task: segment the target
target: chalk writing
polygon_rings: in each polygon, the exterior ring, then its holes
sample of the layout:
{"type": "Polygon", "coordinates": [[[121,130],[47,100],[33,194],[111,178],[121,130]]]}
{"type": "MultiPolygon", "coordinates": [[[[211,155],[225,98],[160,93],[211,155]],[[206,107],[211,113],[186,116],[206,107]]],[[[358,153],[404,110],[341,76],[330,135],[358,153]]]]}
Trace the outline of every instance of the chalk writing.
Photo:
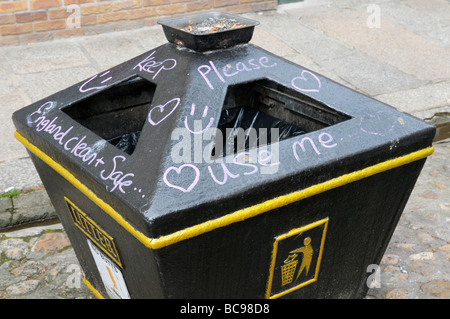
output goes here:
{"type": "Polygon", "coordinates": [[[243,175],[252,175],[263,171],[262,167],[275,166],[279,165],[280,162],[270,163],[272,156],[271,152],[265,149],[258,151],[257,158],[256,162],[250,160],[250,152],[246,151],[236,154],[233,159],[233,163],[234,164],[230,165],[239,171],[236,173],[232,173],[227,167],[225,163],[220,163],[223,173],[223,179],[219,180],[213,172],[211,165],[208,166],[208,170],[213,181],[220,185],[224,185],[227,181],[229,177],[234,179],[242,176],[243,175]],[[239,170],[244,166],[247,170],[243,172],[239,170]],[[264,156],[261,154],[265,154],[264,156]]]}
{"type": "Polygon", "coordinates": [[[84,162],[85,162],[89,165],[95,162],[94,166],[96,167],[100,164],[103,164],[103,158],[98,158],[98,153],[96,152],[84,142],[86,136],[82,136],[81,138],[77,136],[68,136],[69,132],[74,128],[71,126],[65,130],[60,125],[56,125],[55,122],[59,117],[54,117],[52,120],[48,119],[44,116],[39,116],[34,122],[36,125],[36,131],[41,132],[47,133],[53,137],[53,139],[63,146],[64,149],[79,158],[84,162]]]}
{"type": "Polygon", "coordinates": [[[82,142],[85,140],[86,136],[80,138],[76,136],[67,140],[64,144],[64,149],[75,155],[76,157],[80,157],[84,163],[85,162],[88,161],[88,165],[95,161],[94,167],[96,167],[100,164],[104,164],[103,157],[97,159],[98,153],[94,152],[92,148],[87,145],[89,144],[82,142]]]}
{"type": "Polygon", "coordinates": [[[395,129],[396,126],[400,125],[404,125],[404,119],[399,120],[399,119],[394,113],[387,111],[379,111],[374,114],[367,114],[361,117],[359,125],[360,126],[360,130],[366,133],[377,136],[384,136],[395,129]]]}
{"type": "MultiPolygon", "coordinates": [[[[214,121],[214,119],[212,116],[209,121],[209,122],[206,127],[200,130],[196,130],[196,131],[190,129],[188,123],[188,118],[186,115],[184,122],[186,128],[190,133],[195,134],[200,134],[206,132],[212,125],[214,121]]],[[[204,107],[202,116],[203,118],[207,116],[208,110],[208,106],[206,106],[204,107]]],[[[190,115],[193,116],[194,116],[195,112],[195,104],[192,104],[191,109],[190,115]]]]}
{"type": "Polygon", "coordinates": [[[34,122],[40,120],[45,120],[45,117],[41,119],[41,117],[45,116],[45,115],[57,105],[57,103],[52,101],[48,101],[40,106],[37,110],[27,116],[27,124],[30,128],[34,122]],[[34,121],[32,118],[35,114],[39,114],[42,116],[34,121]]]}
{"type": "MultiPolygon", "coordinates": [[[[47,118],[48,111],[56,106],[56,102],[46,102],[35,111],[31,113],[27,116],[27,123],[30,127],[34,127],[37,132],[49,134],[58,144],[62,146],[62,149],[80,160],[87,165],[95,168],[104,166],[108,160],[103,156],[98,155],[103,149],[107,142],[103,140],[98,141],[91,146],[86,142],[87,135],[80,136],[74,135],[72,131],[74,126],[66,128],[58,124],[59,119],[56,115],[52,118],[47,118]]],[[[135,175],[131,173],[124,173],[118,169],[119,162],[125,162],[126,158],[120,155],[112,158],[112,169],[108,174],[104,168],[100,173],[100,178],[106,181],[112,181],[113,187],[109,189],[106,185],[106,189],[111,192],[117,189],[124,194],[125,192],[124,188],[130,186],[133,182],[131,178],[135,175]]]]}
{"type": "Polygon", "coordinates": [[[180,103],[180,98],[174,98],[162,105],[158,105],[154,107],[149,111],[148,116],[148,120],[154,127],[162,122],[173,113],[180,103]],[[157,112],[154,112],[155,108],[159,110],[159,120],[158,117],[157,112]],[[157,120],[155,122],[155,118],[156,116],[157,120]],[[161,118],[161,114],[163,115],[161,118]]]}
{"type": "Polygon", "coordinates": [[[219,70],[216,65],[213,61],[209,61],[209,64],[200,65],[197,70],[203,78],[210,89],[214,91],[214,87],[211,81],[208,77],[208,75],[212,70],[216,76],[221,82],[225,83],[226,79],[237,75],[242,72],[251,72],[263,68],[273,68],[278,64],[275,62],[271,62],[268,57],[263,56],[258,59],[252,58],[245,62],[241,61],[238,62],[233,65],[227,64],[219,70]]]}
{"type": "Polygon", "coordinates": [[[303,70],[300,76],[294,77],[291,81],[291,85],[297,90],[303,92],[319,92],[321,87],[321,81],[316,75],[309,71],[305,70],[303,70]]]}
{"type": "MultiPolygon", "coordinates": [[[[134,191],[138,191],[138,193],[141,193],[142,191],[142,189],[134,187],[134,191]]],[[[145,198],[145,194],[143,194],[142,193],[141,198],[145,198]]]]}
{"type": "Polygon", "coordinates": [[[100,171],[100,176],[103,180],[107,181],[109,180],[113,182],[114,187],[110,189],[106,188],[108,191],[113,192],[117,187],[121,193],[126,193],[123,189],[123,187],[131,186],[130,185],[134,182],[129,178],[134,177],[134,173],[128,173],[126,174],[121,171],[117,170],[116,165],[117,167],[117,160],[121,160],[119,161],[124,162],[127,160],[124,156],[120,155],[119,156],[115,156],[112,160],[113,164],[113,168],[109,174],[105,176],[104,174],[105,170],[100,171]]]}
{"type": "Polygon", "coordinates": [[[210,165],[208,166],[208,170],[210,174],[210,175],[214,182],[220,185],[224,185],[227,182],[228,176],[232,178],[236,178],[239,177],[239,174],[232,174],[227,168],[225,164],[226,163],[222,163],[220,164],[223,172],[223,180],[221,181],[218,180],[215,176],[212,170],[210,165]]]}
{"type": "Polygon", "coordinates": [[[167,71],[173,69],[177,65],[177,61],[174,59],[165,59],[162,61],[156,61],[154,55],[155,51],[152,51],[147,57],[136,65],[133,69],[133,70],[138,69],[142,72],[146,72],[152,75],[153,75],[152,79],[155,79],[161,71],[167,71]]]}
{"type": "MultiPolygon", "coordinates": [[[[249,158],[250,153],[246,151],[238,153],[234,158],[231,164],[220,163],[214,166],[208,165],[207,168],[211,179],[218,185],[225,185],[229,178],[235,179],[244,176],[255,174],[259,172],[262,173],[264,167],[279,165],[279,162],[274,163],[270,163],[272,155],[270,151],[266,150],[261,150],[258,155],[256,162],[252,162],[249,158]],[[234,167],[233,172],[228,168],[229,166],[234,167]],[[220,174],[216,174],[221,171],[223,172],[220,174]],[[245,168],[244,172],[241,168],[245,168]]],[[[165,172],[163,178],[164,183],[168,186],[186,193],[192,191],[199,182],[201,175],[199,168],[193,164],[184,164],[179,167],[170,166],[165,172]],[[185,183],[186,179],[190,183],[188,187],[184,187],[179,184],[185,183]],[[192,170],[193,170],[196,175],[192,176],[192,170]],[[174,182],[177,176],[178,183],[174,182]],[[171,171],[175,171],[176,175],[174,175],[171,171]],[[189,170],[185,170],[185,168],[190,168],[189,170]]]]}
{"type": "Polygon", "coordinates": [[[104,77],[110,73],[110,69],[100,75],[96,75],[95,75],[89,79],[80,86],[79,91],[83,93],[86,92],[93,90],[100,90],[106,87],[107,85],[94,86],[99,84],[103,84],[111,80],[112,78],[111,76],[104,78],[104,77]],[[85,88],[88,84],[93,86],[87,87],[85,88]],[[94,81],[96,78],[98,80],[94,81]]]}
{"type": "Polygon", "coordinates": [[[163,176],[163,180],[167,186],[177,189],[183,192],[190,192],[197,184],[199,180],[200,176],[200,172],[198,168],[195,165],[191,164],[184,164],[179,167],[169,167],[165,172],[163,176]],[[184,168],[189,168],[194,171],[194,176],[193,180],[187,188],[174,184],[173,180],[172,182],[168,182],[168,176],[171,171],[175,171],[176,174],[180,175],[183,169],[186,169],[184,168]]]}
{"type": "MultiPolygon", "coordinates": [[[[300,157],[297,151],[298,147],[299,148],[304,152],[302,153],[306,152],[306,150],[305,143],[308,142],[310,146],[318,156],[319,155],[321,154],[313,139],[309,137],[304,137],[299,141],[295,141],[292,146],[295,159],[299,162],[301,161],[300,157]]],[[[337,143],[330,144],[333,142],[333,137],[329,134],[324,132],[319,135],[317,139],[320,145],[324,148],[333,148],[337,146],[337,143]]]]}

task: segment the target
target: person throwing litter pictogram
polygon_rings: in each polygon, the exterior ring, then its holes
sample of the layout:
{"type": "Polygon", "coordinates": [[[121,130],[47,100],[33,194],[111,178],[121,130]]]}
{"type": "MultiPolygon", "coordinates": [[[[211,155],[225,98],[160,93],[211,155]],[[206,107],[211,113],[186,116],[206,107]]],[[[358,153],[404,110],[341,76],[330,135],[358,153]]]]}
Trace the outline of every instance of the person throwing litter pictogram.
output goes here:
{"type": "Polygon", "coordinates": [[[303,255],[300,267],[298,271],[297,276],[295,280],[297,280],[305,269],[307,270],[305,274],[307,277],[309,270],[312,261],[313,251],[311,244],[311,237],[306,237],[303,242],[305,246],[290,252],[288,258],[284,262],[284,266],[281,267],[282,282],[282,286],[289,284],[294,280],[294,276],[299,261],[298,257],[301,252],[303,255]]]}
{"type": "Polygon", "coordinates": [[[303,255],[302,261],[297,276],[295,280],[297,280],[305,268],[306,270],[306,274],[304,275],[308,275],[309,269],[311,264],[313,253],[313,249],[311,245],[311,239],[312,238],[308,237],[304,239],[304,244],[305,246],[298,249],[290,252],[290,254],[297,254],[302,253],[303,255]]]}

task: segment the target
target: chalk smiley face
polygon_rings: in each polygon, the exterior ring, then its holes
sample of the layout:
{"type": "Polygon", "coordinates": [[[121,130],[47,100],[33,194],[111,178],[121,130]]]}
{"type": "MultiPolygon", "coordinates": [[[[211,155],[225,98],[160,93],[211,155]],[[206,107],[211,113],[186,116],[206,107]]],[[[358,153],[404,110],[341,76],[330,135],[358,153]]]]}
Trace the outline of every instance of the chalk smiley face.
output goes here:
{"type": "Polygon", "coordinates": [[[291,81],[291,85],[297,90],[303,92],[319,92],[321,87],[321,81],[316,75],[309,71],[305,70],[303,70],[300,75],[301,76],[294,77],[291,81]]]}
{"type": "MultiPolygon", "coordinates": [[[[165,172],[163,176],[163,179],[166,185],[173,188],[177,189],[183,192],[189,192],[195,187],[199,180],[200,174],[200,172],[198,168],[192,164],[184,164],[179,167],[178,168],[173,166],[168,168],[165,172]],[[182,171],[187,171],[189,170],[193,170],[195,174],[194,177],[193,181],[191,183],[187,188],[180,186],[168,181],[168,176],[170,172],[174,171],[178,175],[182,174],[182,171]]],[[[174,176],[172,173],[170,176],[174,176]]]]}
{"type": "MultiPolygon", "coordinates": [[[[190,129],[188,122],[188,118],[186,115],[184,122],[186,128],[190,133],[195,134],[200,134],[206,131],[211,127],[214,122],[214,118],[212,116],[209,121],[209,122],[206,127],[200,130],[196,131],[190,129]]],[[[203,111],[202,118],[205,118],[208,112],[208,106],[205,106],[204,110],[203,111]]],[[[195,104],[192,104],[191,109],[190,115],[193,116],[195,113],[195,104]]]]}
{"type": "Polygon", "coordinates": [[[170,100],[164,104],[162,104],[155,106],[149,111],[148,115],[148,119],[149,123],[155,126],[161,123],[162,122],[174,112],[179,105],[180,103],[180,98],[175,98],[170,100]],[[159,110],[159,117],[157,112],[153,112],[157,109],[159,110]],[[161,114],[162,112],[163,116],[161,118],[161,114]]]}
{"type": "Polygon", "coordinates": [[[360,130],[368,134],[379,136],[384,136],[388,134],[394,130],[400,122],[399,123],[398,118],[394,113],[387,111],[379,111],[373,114],[367,114],[361,117],[359,125],[360,126],[360,130]]]}
{"type": "Polygon", "coordinates": [[[85,87],[87,84],[93,81],[95,83],[93,85],[103,84],[111,80],[113,76],[109,76],[105,78],[102,77],[104,77],[110,73],[110,70],[109,70],[101,74],[100,74],[101,75],[95,75],[82,84],[79,89],[80,92],[83,93],[93,90],[100,90],[106,87],[107,85],[94,86],[86,88],[85,87]],[[98,76],[98,80],[101,82],[96,84],[97,81],[94,81],[97,77],[98,76]]]}

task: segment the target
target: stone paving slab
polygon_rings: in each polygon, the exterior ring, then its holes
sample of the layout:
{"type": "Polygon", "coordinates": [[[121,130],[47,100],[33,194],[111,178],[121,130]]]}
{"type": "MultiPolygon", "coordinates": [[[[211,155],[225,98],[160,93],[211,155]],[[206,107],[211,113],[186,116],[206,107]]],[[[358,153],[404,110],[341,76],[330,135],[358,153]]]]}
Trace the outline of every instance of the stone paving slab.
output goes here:
{"type": "Polygon", "coordinates": [[[0,229],[7,229],[7,228],[19,225],[32,223],[45,220],[58,219],[54,208],[43,186],[35,187],[22,190],[19,194],[13,194],[13,196],[3,197],[0,198],[0,229]]]}
{"type": "Polygon", "coordinates": [[[390,105],[396,105],[396,108],[404,112],[407,112],[422,119],[428,119],[440,112],[448,112],[450,115],[450,99],[449,95],[450,89],[450,81],[444,81],[446,82],[435,83],[426,85],[413,89],[409,89],[378,95],[375,97],[379,100],[390,105]],[[423,108],[426,104],[434,106],[430,108],[423,108]]]}
{"type": "Polygon", "coordinates": [[[349,56],[345,56],[322,62],[321,65],[325,66],[325,68],[330,69],[340,77],[350,83],[361,92],[370,96],[374,97],[382,94],[386,94],[403,90],[412,87],[416,88],[427,83],[411,75],[405,73],[391,65],[370,56],[360,51],[356,51],[349,56]],[[373,76],[368,76],[369,73],[373,76]]]}
{"type": "Polygon", "coordinates": [[[323,31],[327,35],[385,63],[389,64],[406,73],[415,76],[418,80],[435,81],[450,78],[450,49],[436,45],[423,37],[383,18],[385,9],[383,5],[380,5],[380,28],[368,28],[366,22],[368,15],[365,10],[349,9],[337,12],[330,11],[326,14],[314,15],[303,15],[300,21],[304,24],[323,31]]]}
{"type": "Polygon", "coordinates": [[[0,162],[0,186],[0,194],[1,194],[12,188],[13,189],[21,190],[42,185],[42,182],[30,158],[28,157],[22,157],[15,159],[0,162]]]}

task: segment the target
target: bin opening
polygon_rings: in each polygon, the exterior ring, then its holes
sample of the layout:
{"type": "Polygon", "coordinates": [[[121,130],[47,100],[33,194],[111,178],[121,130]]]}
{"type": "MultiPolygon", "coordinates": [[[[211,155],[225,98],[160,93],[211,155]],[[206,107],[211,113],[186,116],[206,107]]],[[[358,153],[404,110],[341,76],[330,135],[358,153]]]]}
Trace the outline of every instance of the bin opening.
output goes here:
{"type": "Polygon", "coordinates": [[[80,101],[78,101],[62,109],[62,111],[79,123],[127,154],[131,155],[136,147],[143,126],[146,120],[153,98],[156,87],[156,85],[138,76],[135,76],[127,80],[80,101]]]}
{"type": "Polygon", "coordinates": [[[232,86],[228,90],[224,105],[218,125],[218,129],[223,133],[216,137],[215,144],[211,156],[215,159],[231,154],[231,150],[236,154],[259,146],[268,145],[274,142],[278,142],[289,138],[321,129],[351,119],[351,117],[335,110],[322,103],[294,90],[269,80],[258,80],[258,81],[232,86]],[[272,136],[272,128],[278,128],[278,136],[272,136]]]}

